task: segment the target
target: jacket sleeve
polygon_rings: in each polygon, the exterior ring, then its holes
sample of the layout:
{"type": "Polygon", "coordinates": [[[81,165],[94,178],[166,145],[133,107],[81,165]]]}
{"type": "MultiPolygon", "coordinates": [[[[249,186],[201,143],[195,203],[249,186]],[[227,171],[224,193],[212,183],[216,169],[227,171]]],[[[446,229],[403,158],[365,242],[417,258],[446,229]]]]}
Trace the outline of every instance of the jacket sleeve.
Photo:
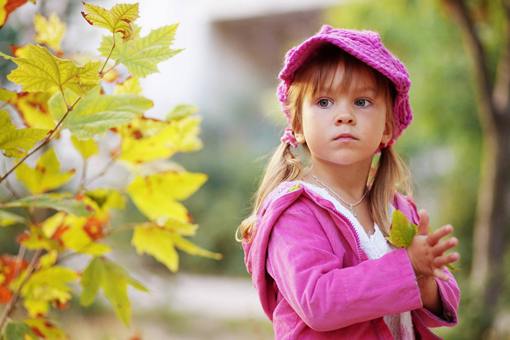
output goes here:
{"type": "Polygon", "coordinates": [[[454,277],[448,270],[445,270],[449,278],[447,282],[437,278],[435,280],[438,286],[439,293],[442,304],[443,315],[441,317],[435,314],[424,307],[423,307],[412,312],[421,320],[426,327],[440,327],[445,326],[450,327],[455,326],[458,322],[458,311],[460,299],[460,290],[454,277]]]}
{"type": "MultiPolygon", "coordinates": [[[[451,327],[458,323],[458,310],[460,299],[460,290],[454,277],[448,270],[444,270],[450,278],[447,282],[437,278],[435,280],[438,286],[439,293],[442,303],[443,314],[441,318],[424,307],[414,311],[413,312],[417,317],[421,319],[424,325],[431,328],[444,326],[451,327]]],[[[418,224],[419,222],[418,210],[415,202],[411,197],[405,196],[405,198],[410,205],[409,209],[414,223],[418,224]]]]}
{"type": "Polygon", "coordinates": [[[397,249],[377,259],[367,260],[351,267],[343,267],[343,258],[344,250],[337,249],[335,254],[327,237],[318,220],[306,205],[302,205],[297,209],[293,206],[286,210],[274,225],[268,247],[267,268],[282,295],[304,322],[311,328],[318,331],[330,331],[383,316],[421,308],[422,303],[415,275],[409,258],[405,249],[397,249]]]}

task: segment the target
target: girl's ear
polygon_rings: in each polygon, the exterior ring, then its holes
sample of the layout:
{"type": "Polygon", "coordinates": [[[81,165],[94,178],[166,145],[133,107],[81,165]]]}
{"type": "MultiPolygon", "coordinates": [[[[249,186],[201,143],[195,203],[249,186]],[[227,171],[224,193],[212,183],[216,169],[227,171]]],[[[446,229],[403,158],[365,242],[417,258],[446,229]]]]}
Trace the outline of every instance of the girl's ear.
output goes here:
{"type": "Polygon", "coordinates": [[[385,124],[385,128],[381,139],[381,143],[382,143],[385,145],[391,140],[393,132],[392,133],[392,129],[390,125],[391,124],[385,124]]]}
{"type": "Polygon", "coordinates": [[[303,144],[305,141],[304,134],[297,132],[296,134],[295,132],[295,137],[297,141],[299,144],[303,144]]]}

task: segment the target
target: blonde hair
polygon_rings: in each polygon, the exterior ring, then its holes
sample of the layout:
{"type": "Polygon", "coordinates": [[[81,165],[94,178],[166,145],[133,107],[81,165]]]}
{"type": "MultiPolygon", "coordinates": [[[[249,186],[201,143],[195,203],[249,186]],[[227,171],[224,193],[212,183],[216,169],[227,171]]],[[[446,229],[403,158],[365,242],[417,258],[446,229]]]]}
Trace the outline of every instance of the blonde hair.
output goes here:
{"type": "MultiPolygon", "coordinates": [[[[383,90],[386,102],[386,125],[392,132],[394,123],[393,104],[395,91],[391,82],[385,77],[362,62],[330,44],[325,44],[317,49],[314,53],[295,74],[294,79],[288,91],[288,108],[291,114],[290,123],[294,133],[302,133],[302,105],[305,97],[327,90],[331,90],[336,68],[343,63],[344,71],[341,83],[341,88],[349,88],[354,78],[361,72],[367,72],[375,79],[378,91],[383,90]]],[[[367,196],[371,215],[384,234],[389,235],[390,219],[387,209],[387,205],[393,198],[397,191],[407,195],[412,195],[411,178],[409,170],[405,163],[392,146],[382,149],[376,174],[370,190],[367,196]]],[[[257,213],[268,194],[282,182],[297,179],[303,172],[304,166],[300,158],[293,153],[288,143],[281,143],[276,149],[266,167],[259,187],[252,200],[254,201],[252,213],[242,221],[237,230],[236,237],[238,241],[250,241],[254,234],[257,221],[257,213]]],[[[302,143],[303,149],[309,155],[308,145],[302,143]]]]}

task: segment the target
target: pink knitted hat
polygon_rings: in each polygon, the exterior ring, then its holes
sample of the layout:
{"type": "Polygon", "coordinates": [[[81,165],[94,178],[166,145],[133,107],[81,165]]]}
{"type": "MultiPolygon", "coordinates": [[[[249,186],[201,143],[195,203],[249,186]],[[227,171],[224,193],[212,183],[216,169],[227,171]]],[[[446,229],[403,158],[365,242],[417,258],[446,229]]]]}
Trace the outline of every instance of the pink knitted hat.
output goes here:
{"type": "Polygon", "coordinates": [[[396,92],[394,103],[394,110],[395,120],[392,140],[386,146],[392,145],[410,123],[412,119],[412,112],[409,101],[409,90],[411,83],[406,67],[388,50],[383,46],[379,33],[365,30],[336,29],[328,25],[323,25],[319,32],[306,40],[299,45],[290,49],[285,56],[284,66],[279,75],[280,82],[277,92],[278,97],[289,124],[280,140],[297,148],[297,142],[290,126],[290,113],[287,107],[288,90],[293,81],[295,71],[301,66],[317,47],[325,43],[333,44],[363,62],[389,79],[394,85],[396,92]]]}

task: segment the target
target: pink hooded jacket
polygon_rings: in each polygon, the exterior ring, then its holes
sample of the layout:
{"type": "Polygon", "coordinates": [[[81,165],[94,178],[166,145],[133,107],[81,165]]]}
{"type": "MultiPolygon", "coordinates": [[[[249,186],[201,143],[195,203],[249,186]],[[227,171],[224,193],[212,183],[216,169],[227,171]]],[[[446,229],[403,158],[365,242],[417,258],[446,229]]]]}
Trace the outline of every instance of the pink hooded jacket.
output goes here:
{"type": "MultiPolygon", "coordinates": [[[[454,276],[448,271],[449,281],[437,280],[444,313],[443,319],[424,308],[412,265],[405,249],[396,249],[377,259],[369,259],[362,249],[354,228],[346,217],[334,208],[333,203],[314,192],[298,181],[282,182],[267,198],[258,213],[258,220],[252,242],[243,242],[245,261],[265,313],[272,320],[276,339],[394,339],[382,316],[411,311],[416,339],[439,339],[427,327],[454,326],[458,321],[458,307],[460,299],[460,292],[454,276]]],[[[394,199],[393,206],[404,213],[413,223],[418,224],[418,215],[414,201],[398,193],[394,199]]]]}

